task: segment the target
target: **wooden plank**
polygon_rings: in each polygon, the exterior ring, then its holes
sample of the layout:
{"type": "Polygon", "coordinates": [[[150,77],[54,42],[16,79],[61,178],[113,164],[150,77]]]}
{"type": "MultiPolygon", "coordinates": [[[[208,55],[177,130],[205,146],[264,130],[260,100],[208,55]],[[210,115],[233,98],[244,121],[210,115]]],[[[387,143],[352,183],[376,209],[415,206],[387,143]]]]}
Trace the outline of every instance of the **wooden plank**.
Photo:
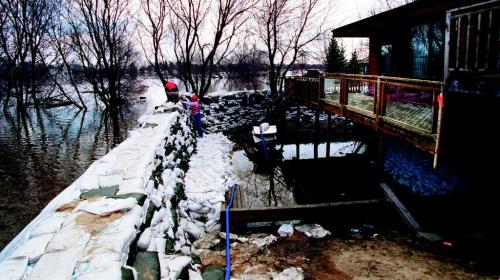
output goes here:
{"type": "Polygon", "coordinates": [[[409,228],[416,233],[421,232],[422,228],[421,227],[408,210],[397,197],[387,184],[381,182],[380,186],[388,199],[393,205],[409,228]]]}
{"type": "MultiPolygon", "coordinates": [[[[372,199],[370,200],[350,201],[344,202],[324,203],[276,207],[254,208],[231,208],[230,213],[232,223],[233,222],[246,222],[269,221],[290,220],[304,218],[310,218],[315,216],[319,216],[325,219],[325,213],[331,214],[335,210],[341,210],[355,207],[354,208],[378,205],[388,203],[388,199],[372,199]]],[[[221,218],[225,218],[225,208],[221,208],[221,218]]]]}

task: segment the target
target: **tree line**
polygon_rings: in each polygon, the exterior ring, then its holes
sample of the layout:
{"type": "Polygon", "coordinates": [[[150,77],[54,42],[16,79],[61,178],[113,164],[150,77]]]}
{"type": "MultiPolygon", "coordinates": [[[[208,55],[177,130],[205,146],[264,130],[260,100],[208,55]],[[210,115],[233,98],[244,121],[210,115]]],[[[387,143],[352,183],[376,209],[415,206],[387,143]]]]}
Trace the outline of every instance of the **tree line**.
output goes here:
{"type": "Polygon", "coordinates": [[[228,76],[251,77],[257,72],[266,70],[272,94],[282,93],[285,76],[312,45],[327,37],[330,29],[328,22],[330,3],[326,0],[209,0],[111,0],[0,0],[0,98],[4,110],[15,106],[20,113],[32,106],[63,102],[85,109],[92,102],[114,109],[124,102],[127,93],[134,91],[138,83],[134,79],[143,67],[137,68],[145,61],[164,84],[170,75],[178,78],[188,90],[196,92],[203,97],[207,92],[213,79],[224,73],[228,76]]]}

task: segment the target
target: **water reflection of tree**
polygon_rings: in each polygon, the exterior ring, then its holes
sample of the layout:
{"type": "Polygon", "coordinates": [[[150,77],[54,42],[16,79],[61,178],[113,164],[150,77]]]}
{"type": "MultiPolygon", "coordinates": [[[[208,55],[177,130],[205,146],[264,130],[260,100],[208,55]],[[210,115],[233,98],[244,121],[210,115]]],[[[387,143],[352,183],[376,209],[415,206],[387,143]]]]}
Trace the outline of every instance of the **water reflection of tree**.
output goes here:
{"type": "Polygon", "coordinates": [[[253,166],[245,180],[243,186],[244,205],[239,205],[239,207],[246,207],[250,208],[259,207],[286,206],[295,204],[293,196],[293,189],[290,185],[286,183],[284,176],[281,169],[282,156],[278,151],[274,150],[270,160],[252,158],[253,166]]]}

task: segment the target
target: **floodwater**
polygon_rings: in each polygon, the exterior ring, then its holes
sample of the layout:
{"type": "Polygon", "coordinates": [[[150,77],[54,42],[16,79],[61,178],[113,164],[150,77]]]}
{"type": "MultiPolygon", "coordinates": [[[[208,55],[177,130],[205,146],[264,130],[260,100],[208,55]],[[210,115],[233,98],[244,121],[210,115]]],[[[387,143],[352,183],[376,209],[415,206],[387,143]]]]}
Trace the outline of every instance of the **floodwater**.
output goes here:
{"type": "Polygon", "coordinates": [[[369,141],[356,136],[356,133],[343,131],[350,124],[332,125],[330,140],[326,138],[326,115],[321,115],[318,130],[318,143],[311,142],[314,138],[314,123],[307,120],[311,118],[311,112],[303,112],[300,129],[296,125],[296,116],[292,107],[286,114],[286,120],[275,120],[278,127],[278,133],[277,140],[269,143],[266,147],[268,154],[266,158],[262,144],[254,144],[251,137],[246,138],[246,143],[238,143],[243,149],[235,151],[232,158],[235,171],[235,175],[239,185],[235,198],[234,206],[238,208],[259,208],[289,206],[379,198],[380,192],[374,187],[375,181],[375,166],[370,161],[370,155],[368,145],[369,141]],[[330,153],[326,154],[328,145],[330,153]]]}
{"type": "Polygon", "coordinates": [[[81,111],[73,107],[61,107],[38,111],[30,110],[28,116],[24,119],[10,114],[0,113],[0,213],[0,229],[0,248],[2,248],[44,208],[46,204],[82,174],[91,163],[102,156],[125,139],[129,131],[137,126],[136,121],[145,108],[145,104],[140,103],[123,108],[116,116],[101,110],[81,111]]]}
{"type": "MultiPolygon", "coordinates": [[[[14,111],[8,113],[0,112],[0,250],[4,248],[13,237],[18,233],[57,195],[68,186],[85,171],[92,162],[101,157],[124,140],[127,136],[129,131],[137,127],[137,120],[146,110],[150,110],[149,98],[145,103],[139,102],[139,96],[146,94],[163,94],[161,83],[155,79],[145,79],[144,84],[151,86],[145,88],[145,92],[129,97],[130,104],[122,108],[118,113],[114,114],[100,110],[80,111],[76,108],[71,106],[37,110],[31,109],[25,118],[18,117],[14,111]]],[[[214,81],[210,91],[229,90],[255,87],[260,90],[265,84],[224,79],[214,81]]]]}

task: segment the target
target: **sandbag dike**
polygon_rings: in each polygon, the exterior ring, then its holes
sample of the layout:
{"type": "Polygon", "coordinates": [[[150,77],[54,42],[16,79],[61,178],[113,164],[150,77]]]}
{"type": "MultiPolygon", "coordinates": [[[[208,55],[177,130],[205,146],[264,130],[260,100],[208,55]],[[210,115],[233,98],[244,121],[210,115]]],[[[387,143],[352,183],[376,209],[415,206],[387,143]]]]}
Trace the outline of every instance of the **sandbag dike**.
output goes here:
{"type": "Polygon", "coordinates": [[[35,220],[22,231],[3,251],[0,261],[0,279],[177,279],[191,262],[191,255],[183,256],[181,251],[188,254],[189,243],[176,251],[174,245],[180,238],[179,227],[185,234],[185,224],[176,211],[179,204],[187,199],[184,193],[184,178],[191,154],[195,151],[196,140],[192,131],[188,117],[180,106],[166,103],[155,110],[153,115],[142,116],[139,120],[141,128],[134,130],[126,140],[102,158],[93,163],[85,173],[50,203],[35,220]]]}

